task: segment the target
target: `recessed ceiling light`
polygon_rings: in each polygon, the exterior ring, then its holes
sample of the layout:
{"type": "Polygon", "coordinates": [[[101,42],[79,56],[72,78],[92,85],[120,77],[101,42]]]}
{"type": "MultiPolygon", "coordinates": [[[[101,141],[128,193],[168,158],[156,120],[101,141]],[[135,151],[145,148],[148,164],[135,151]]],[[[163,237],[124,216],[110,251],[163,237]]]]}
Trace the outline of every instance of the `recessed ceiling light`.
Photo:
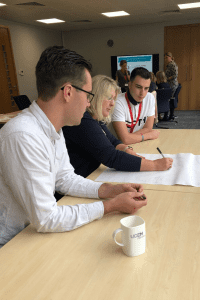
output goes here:
{"type": "Polygon", "coordinates": [[[36,20],[36,21],[48,24],[57,23],[65,22],[65,21],[54,18],[50,19],[48,19],[36,20]]]}
{"type": "Polygon", "coordinates": [[[179,8],[182,9],[196,8],[200,7],[200,2],[195,2],[197,3],[192,3],[182,4],[178,4],[179,8]]]}
{"type": "Polygon", "coordinates": [[[2,3],[0,3],[0,6],[6,6],[6,4],[2,3]]]}
{"type": "Polygon", "coordinates": [[[118,11],[114,12],[102,13],[104,15],[108,17],[116,17],[121,16],[130,15],[130,14],[124,11],[118,11]]]}

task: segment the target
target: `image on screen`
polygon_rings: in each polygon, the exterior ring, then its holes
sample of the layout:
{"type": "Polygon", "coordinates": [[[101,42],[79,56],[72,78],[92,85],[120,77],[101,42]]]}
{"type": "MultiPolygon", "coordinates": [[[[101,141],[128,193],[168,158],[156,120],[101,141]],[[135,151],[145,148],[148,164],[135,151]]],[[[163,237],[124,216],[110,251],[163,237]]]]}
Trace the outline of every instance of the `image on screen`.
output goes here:
{"type": "Polygon", "coordinates": [[[148,71],[152,72],[152,68],[153,56],[151,55],[139,55],[135,56],[117,56],[117,70],[119,70],[121,69],[120,65],[120,61],[122,60],[126,60],[127,62],[127,68],[130,73],[131,73],[132,70],[137,67],[143,67],[147,69],[148,71]]]}

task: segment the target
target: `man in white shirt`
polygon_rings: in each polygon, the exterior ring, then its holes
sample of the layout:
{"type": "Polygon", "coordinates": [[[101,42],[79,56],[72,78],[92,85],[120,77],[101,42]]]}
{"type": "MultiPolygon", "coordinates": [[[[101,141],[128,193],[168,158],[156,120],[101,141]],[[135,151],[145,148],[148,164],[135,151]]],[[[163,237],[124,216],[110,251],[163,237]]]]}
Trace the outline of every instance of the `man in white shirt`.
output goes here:
{"type": "Polygon", "coordinates": [[[119,95],[115,105],[114,111],[112,117],[113,126],[116,132],[119,139],[125,144],[132,144],[140,142],[145,140],[154,139],[158,138],[159,134],[159,130],[152,130],[154,122],[155,110],[155,99],[151,93],[148,93],[151,81],[151,75],[149,71],[144,68],[140,67],[134,69],[131,73],[128,92],[119,95]]]}
{"type": "Polygon", "coordinates": [[[38,232],[59,232],[72,230],[100,218],[105,214],[115,211],[132,214],[147,203],[147,199],[142,199],[144,189],[138,184],[121,184],[116,185],[97,183],[76,175],[70,162],[61,128],[66,125],[70,126],[79,125],[86,109],[90,105],[92,85],[91,74],[91,64],[75,52],[68,50],[61,46],[54,46],[46,49],[42,54],[36,67],[36,72],[38,99],[32,103],[30,107],[24,110],[16,117],[7,123],[0,131],[0,248],[4,245],[13,237],[31,223],[35,226],[38,232]],[[64,195],[102,199],[109,199],[105,201],[99,201],[89,204],[79,204],[72,206],[57,206],[54,194],[55,190],[64,195]]]}

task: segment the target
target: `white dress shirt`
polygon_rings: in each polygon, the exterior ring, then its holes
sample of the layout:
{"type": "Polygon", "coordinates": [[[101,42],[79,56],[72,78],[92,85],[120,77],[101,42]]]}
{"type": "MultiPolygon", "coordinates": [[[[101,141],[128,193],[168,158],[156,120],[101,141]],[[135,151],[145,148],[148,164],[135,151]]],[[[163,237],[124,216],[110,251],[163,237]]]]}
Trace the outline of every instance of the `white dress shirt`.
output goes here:
{"type": "Polygon", "coordinates": [[[30,107],[24,110],[17,116],[8,122],[0,131],[0,247],[2,246],[29,224],[32,223],[36,228],[38,232],[56,232],[69,231],[102,217],[104,213],[104,207],[102,201],[98,201],[90,204],[79,204],[72,206],[58,206],[54,194],[55,190],[65,195],[69,195],[81,197],[98,198],[98,190],[102,183],[97,183],[79,176],[74,173],[74,169],[70,163],[63,135],[62,130],[57,133],[54,127],[45,114],[34,100],[30,107]]]}

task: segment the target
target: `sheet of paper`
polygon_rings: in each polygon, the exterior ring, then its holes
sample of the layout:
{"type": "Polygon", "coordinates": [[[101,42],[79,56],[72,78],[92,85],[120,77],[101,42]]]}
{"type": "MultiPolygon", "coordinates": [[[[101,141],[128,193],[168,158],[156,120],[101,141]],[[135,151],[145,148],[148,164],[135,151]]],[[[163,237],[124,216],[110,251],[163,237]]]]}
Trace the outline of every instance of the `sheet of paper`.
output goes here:
{"type": "MultiPolygon", "coordinates": [[[[180,153],[173,155],[169,154],[165,154],[165,157],[169,157],[173,158],[173,164],[172,168],[166,171],[159,171],[137,172],[129,172],[117,171],[114,169],[107,168],[95,181],[110,182],[139,183],[150,184],[169,185],[173,185],[177,184],[182,185],[188,185],[198,187],[200,187],[200,155],[194,155],[190,153],[180,153]]],[[[147,159],[153,160],[162,158],[160,154],[138,154],[143,156],[147,159]]]]}

